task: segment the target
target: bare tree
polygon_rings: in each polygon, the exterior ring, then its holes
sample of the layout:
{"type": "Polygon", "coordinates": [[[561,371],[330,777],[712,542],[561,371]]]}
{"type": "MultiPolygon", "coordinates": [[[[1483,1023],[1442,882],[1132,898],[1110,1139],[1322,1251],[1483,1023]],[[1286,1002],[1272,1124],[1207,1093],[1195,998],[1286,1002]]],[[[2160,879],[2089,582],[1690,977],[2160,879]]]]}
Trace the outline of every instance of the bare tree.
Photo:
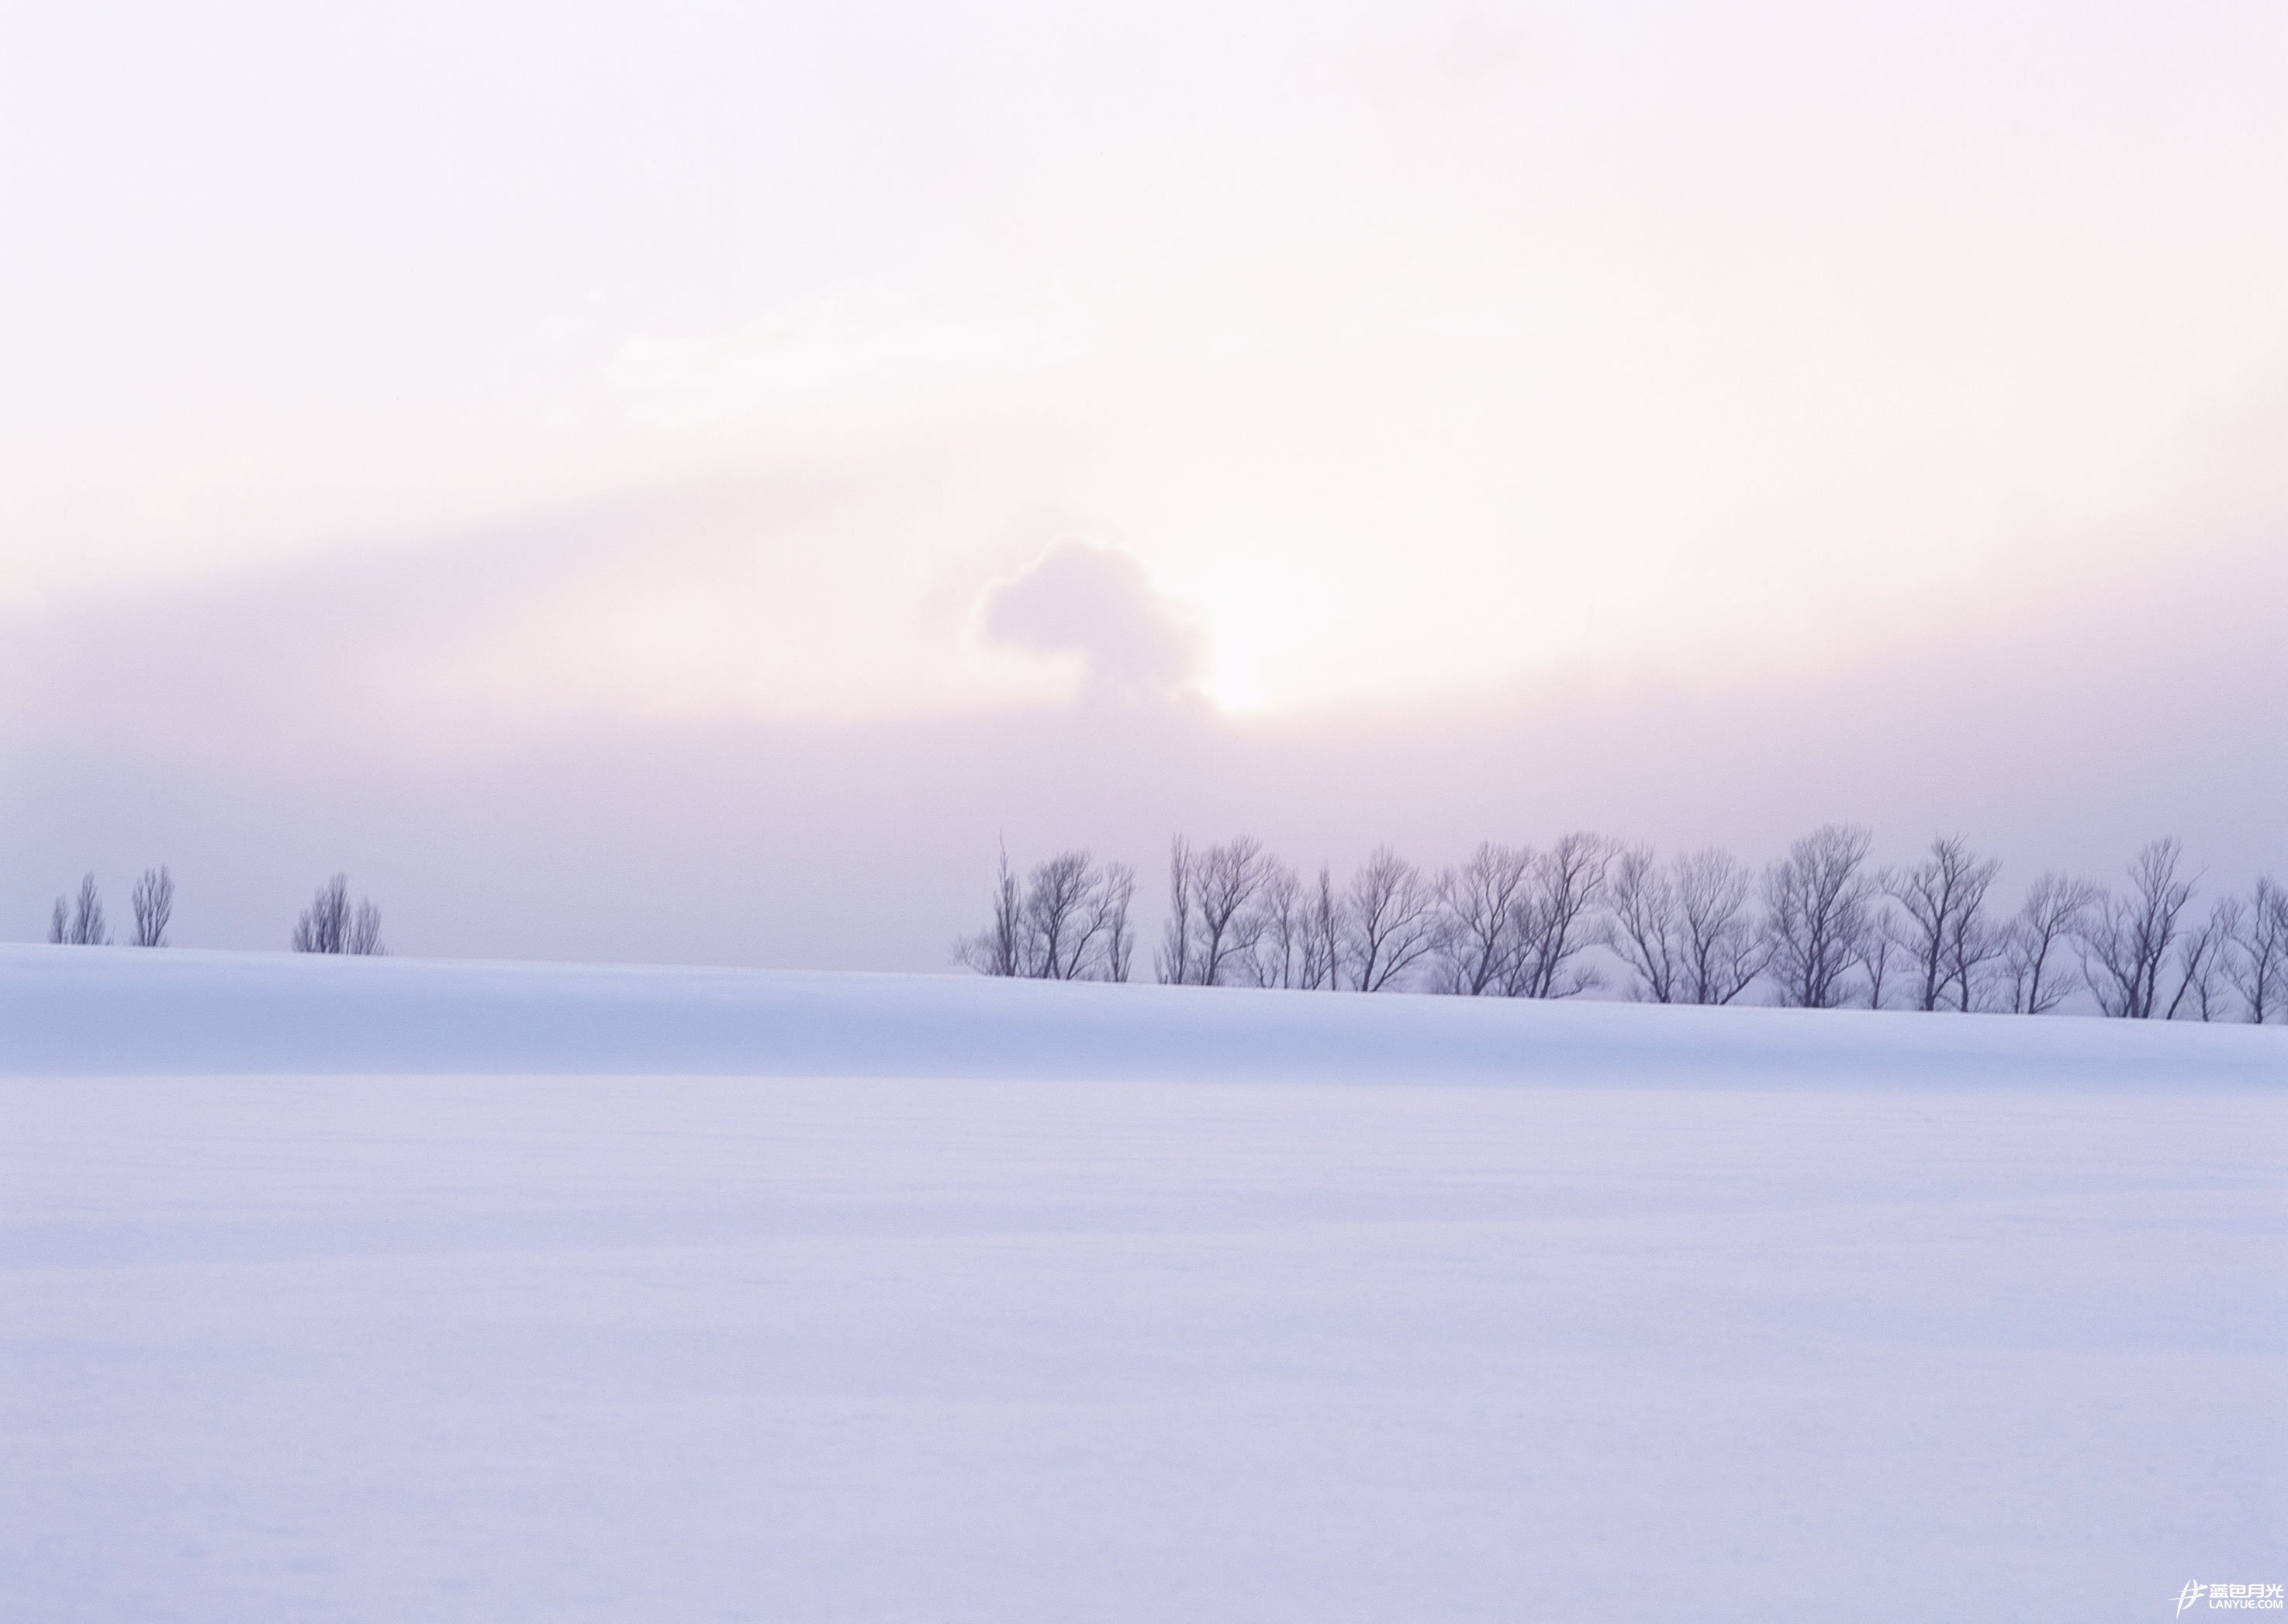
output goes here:
{"type": "Polygon", "coordinates": [[[1949,971],[1958,999],[1955,1008],[1964,1012],[1990,1008],[1994,985],[2007,941],[2008,925],[1987,914],[1982,895],[1978,907],[1964,919],[1948,951],[1949,971]]]}
{"type": "Polygon", "coordinates": [[[1347,961],[1345,946],[1351,930],[1346,904],[1336,890],[1329,866],[1323,864],[1315,884],[1302,902],[1301,955],[1296,985],[1303,988],[1333,990],[1340,987],[1347,961]]]}
{"type": "Polygon", "coordinates": [[[1273,860],[1252,836],[1240,836],[1220,846],[1212,847],[1202,854],[1199,880],[1202,943],[1201,966],[1205,985],[1222,985],[1237,978],[1243,962],[1253,954],[1253,932],[1259,923],[1255,905],[1275,870],[1273,860]]]}
{"type": "Polygon", "coordinates": [[[2176,956],[2177,986],[2164,1013],[2165,1019],[2197,1018],[2206,1023],[2222,1016],[2224,988],[2228,985],[2228,963],[2242,925],[2242,904],[2236,899],[2220,899],[2205,921],[2181,933],[2176,956]]]}
{"type": "Polygon", "coordinates": [[[1927,1011],[1950,1007],[1961,1011],[1975,1008],[1981,998],[1982,971],[1999,952],[1998,933],[1986,918],[1986,896],[2000,867],[1999,860],[1979,858],[1959,836],[1934,838],[1926,860],[1887,877],[1887,890],[1900,909],[1895,938],[1906,955],[1911,1007],[1927,1011]]]}
{"type": "Polygon", "coordinates": [[[174,888],[169,870],[164,866],[143,872],[130,898],[135,923],[131,945],[142,947],[158,947],[166,946],[166,931],[171,918],[174,888]]]}
{"type": "Polygon", "coordinates": [[[1005,844],[999,852],[991,922],[985,929],[956,943],[956,959],[981,975],[1013,978],[1024,974],[1022,948],[1025,913],[1021,890],[1009,862],[1005,844]]]}
{"type": "Polygon", "coordinates": [[[1309,927],[1309,907],[1303,883],[1294,870],[1274,860],[1252,909],[1253,915],[1242,933],[1252,947],[1243,970],[1250,985],[1268,988],[1294,988],[1303,984],[1309,927]]]}
{"type": "Polygon", "coordinates": [[[1134,889],[1134,871],[1123,863],[1095,864],[1086,852],[1068,852],[1035,868],[1027,913],[1035,920],[1036,955],[1049,978],[1122,981],[1128,978],[1133,954],[1129,916],[1134,889]]]}
{"type": "Polygon", "coordinates": [[[1126,864],[1107,863],[1096,891],[1096,905],[1090,934],[1097,943],[1105,979],[1124,983],[1132,974],[1134,942],[1130,916],[1135,888],[1135,871],[1126,864]]]}
{"type": "Polygon", "coordinates": [[[1603,941],[1633,973],[1632,997],[1642,1002],[1728,1004],[1757,979],[1765,958],[1749,907],[1750,877],[1729,855],[1714,848],[1677,857],[1665,870],[1655,866],[1650,850],[1640,847],[1619,854],[1609,877],[1603,941]]]}
{"type": "Polygon", "coordinates": [[[350,926],[345,950],[349,955],[367,956],[383,956],[385,951],[382,939],[379,909],[369,899],[361,899],[350,926]]]}
{"type": "Polygon", "coordinates": [[[1531,850],[1482,844],[1465,864],[1441,875],[1436,887],[1444,917],[1437,950],[1439,986],[1446,991],[1472,996],[1498,993],[1515,971],[1517,912],[1533,860],[1531,850]]]}
{"type": "Polygon", "coordinates": [[[1629,994],[1635,1001],[1668,1003],[1684,1001],[1688,972],[1682,905],[1671,876],[1656,865],[1651,849],[1640,846],[1620,853],[1610,875],[1608,908],[1601,939],[1623,962],[1633,978],[1629,994]]]}
{"type": "Polygon", "coordinates": [[[2130,867],[2131,892],[2122,899],[2102,894],[2085,915],[2078,931],[2081,966],[2087,983],[2105,1015],[2123,1018],[2150,1018],[2159,1012],[2162,977],[2181,931],[2181,917],[2196,890],[2196,881],[2177,877],[2182,848],[2172,836],[2148,844],[2130,867]]]}
{"type": "Polygon", "coordinates": [[[1158,978],[1162,983],[1183,985],[1196,981],[1195,967],[1197,901],[1193,857],[1186,838],[1179,834],[1171,840],[1169,915],[1164,925],[1163,942],[1156,962],[1158,978]]]}
{"type": "Polygon", "coordinates": [[[103,905],[92,873],[84,876],[75,903],[75,939],[80,945],[107,946],[111,941],[103,905]]]}
{"type": "Polygon", "coordinates": [[[379,911],[369,899],[361,899],[352,907],[346,875],[338,873],[318,892],[298,921],[291,940],[292,950],[301,953],[380,956],[385,951],[381,939],[379,911]]]}
{"type": "Polygon", "coordinates": [[[1412,968],[1437,947],[1441,923],[1436,891],[1413,865],[1386,847],[1377,849],[1355,876],[1347,897],[1349,932],[1348,955],[1355,987],[1366,993],[1395,989],[1412,968]]]}
{"type": "Polygon", "coordinates": [[[1847,1002],[1857,992],[1849,977],[1870,956],[1878,880],[1863,869],[1872,836],[1863,827],[1829,824],[1792,844],[1788,856],[1773,863],[1765,878],[1765,943],[1780,1002],[1791,1007],[1831,1009],[1847,1002]]]}
{"type": "Polygon", "coordinates": [[[1537,998],[1565,998],[1602,985],[1597,967],[1577,961],[1600,939],[1594,915],[1602,900],[1615,848],[1600,836],[1577,832],[1561,836],[1548,851],[1533,856],[1525,883],[1511,911],[1517,949],[1502,986],[1508,994],[1537,998]]]}
{"type": "Polygon", "coordinates": [[[1037,975],[1046,979],[1072,979],[1086,949],[1085,935],[1092,912],[1091,894],[1093,877],[1088,853],[1077,850],[1066,852],[1035,866],[1025,900],[1025,930],[1032,946],[1037,975]]]}
{"type": "Polygon", "coordinates": [[[1195,851],[1181,836],[1172,843],[1170,911],[1157,966],[1161,981],[1174,984],[1218,985],[1246,980],[1254,951],[1255,905],[1275,867],[1256,839],[1243,836],[1225,844],[1195,851]]]}
{"type": "Polygon", "coordinates": [[[1727,852],[1710,848],[1676,859],[1674,878],[1683,923],[1688,1001],[1703,1006],[1731,1003],[1763,973],[1769,956],[1750,903],[1751,876],[1727,852]]]}
{"type": "Polygon", "coordinates": [[[2243,1015],[2251,1023],[2265,1024],[2288,1008],[2288,891],[2267,876],[2259,878],[2234,937],[2226,971],[2241,997],[2243,1015]]]}
{"type": "Polygon", "coordinates": [[[2019,911],[2003,932],[1997,1001],[2006,1012],[2039,1015],[2052,1010],[2075,990],[2074,971],[2063,961],[2062,946],[2080,934],[2087,915],[2103,893],[2093,883],[2046,872],[2029,887],[2019,911]]]}
{"type": "Polygon", "coordinates": [[[985,975],[1048,979],[1125,980],[1131,967],[1132,943],[1128,919],[1133,891],[1133,871],[1118,863],[1097,865],[1084,850],[1067,851],[1036,865],[1021,887],[1003,851],[997,867],[992,920],[985,929],[957,944],[956,957],[985,975]]]}
{"type": "Polygon", "coordinates": [[[58,898],[52,916],[48,939],[52,945],[103,946],[110,943],[104,907],[93,874],[85,875],[75,899],[58,898]]]}
{"type": "Polygon", "coordinates": [[[1889,884],[1887,870],[1878,875],[1879,890],[1869,901],[1869,917],[1859,966],[1865,978],[1861,992],[1868,1009],[1879,1010],[1888,1007],[1889,990],[1898,984],[1898,966],[1903,962],[1902,924],[1889,905],[1887,891],[1879,888],[1889,884]]]}
{"type": "Polygon", "coordinates": [[[347,891],[346,875],[337,874],[326,886],[321,888],[311,905],[298,920],[291,943],[294,951],[313,954],[340,954],[345,951],[353,910],[347,891]]]}

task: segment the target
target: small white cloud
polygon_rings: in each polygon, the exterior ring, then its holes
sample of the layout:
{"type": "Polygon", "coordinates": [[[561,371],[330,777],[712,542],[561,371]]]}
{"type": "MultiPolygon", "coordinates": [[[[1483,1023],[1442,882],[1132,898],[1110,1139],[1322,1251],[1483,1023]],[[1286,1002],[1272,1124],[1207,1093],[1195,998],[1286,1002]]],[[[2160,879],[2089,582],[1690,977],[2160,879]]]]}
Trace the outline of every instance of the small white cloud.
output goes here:
{"type": "Polygon", "coordinates": [[[1141,563],[1125,551],[1083,538],[1061,539],[1023,573],[989,590],[980,603],[979,626],[987,642],[1037,654],[1081,656],[1091,691],[1135,699],[1167,699],[1192,689],[1202,669],[1204,640],[1188,609],[1156,589],[1141,563]]]}

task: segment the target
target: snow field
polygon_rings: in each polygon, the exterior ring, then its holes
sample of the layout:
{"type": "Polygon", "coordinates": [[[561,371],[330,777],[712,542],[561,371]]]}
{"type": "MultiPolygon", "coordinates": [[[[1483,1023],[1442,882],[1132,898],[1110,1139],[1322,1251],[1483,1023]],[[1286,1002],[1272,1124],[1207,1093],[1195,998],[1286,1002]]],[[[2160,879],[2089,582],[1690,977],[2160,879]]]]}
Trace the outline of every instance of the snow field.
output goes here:
{"type": "MultiPolygon", "coordinates": [[[[2162,1619],[2184,1580],[2278,1578],[2288,1560],[2288,1115],[2264,1050],[2184,1035],[2175,1078],[2010,1084],[1901,1075],[1882,1020],[1791,1037],[1823,1018],[1744,1011],[1729,1042],[1812,1055],[1754,1084],[1736,1054],[1706,1081],[1651,1066],[1513,1081],[1441,1075],[1435,1001],[1416,1001],[1420,1065],[1402,1075],[1099,1077],[226,1073],[0,1076],[0,1616],[48,1620],[1033,1620],[2162,1619]],[[1831,1049],[1871,1046],[1855,1073],[1831,1049]]],[[[836,984],[896,1022],[902,978],[836,984]]],[[[2097,1023],[2022,1022],[2056,1038],[2069,1057],[2097,1023]]],[[[1243,1025],[1275,995],[1225,1001],[1216,1019],[1243,1025]]]]}

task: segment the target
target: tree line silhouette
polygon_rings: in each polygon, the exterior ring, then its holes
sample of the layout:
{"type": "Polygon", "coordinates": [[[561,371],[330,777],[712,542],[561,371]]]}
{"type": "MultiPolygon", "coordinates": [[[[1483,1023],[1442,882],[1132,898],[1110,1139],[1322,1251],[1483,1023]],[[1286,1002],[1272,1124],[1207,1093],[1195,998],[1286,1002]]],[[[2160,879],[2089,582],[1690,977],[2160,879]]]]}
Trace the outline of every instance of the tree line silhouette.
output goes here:
{"type": "MultiPolygon", "coordinates": [[[[311,905],[301,913],[289,939],[293,951],[305,953],[377,955],[384,955],[379,909],[367,898],[351,905],[346,877],[338,873],[319,889],[311,905]]],[[[53,945],[111,946],[104,903],[93,873],[84,876],[75,897],[58,897],[51,919],[47,940],[53,945]]],[[[134,924],[127,945],[140,947],[164,947],[174,907],[174,883],[165,866],[146,870],[130,895],[134,924]]]]}
{"type": "MultiPolygon", "coordinates": [[[[1794,1007],[2049,1013],[2085,992],[2105,1016],[2130,1018],[2288,1020],[2288,891],[2268,876],[2201,911],[2176,838],[2152,841],[2129,866],[2120,889],[2053,872],[2039,875],[2009,912],[1993,901],[2001,864],[1956,836],[1938,836],[1919,860],[1895,868],[1871,864],[1871,832],[1858,825],[1827,824],[1798,840],[1760,872],[1713,848],[1659,859],[1652,850],[1574,832],[1543,848],[1483,844],[1463,863],[1434,873],[1380,847],[1342,883],[1326,866],[1308,879],[1249,836],[1201,847],[1179,836],[1171,845],[1167,915],[1152,970],[1170,984],[1563,999],[1608,987],[1641,1002],[1717,1005],[1752,1000],[1794,1007]]],[[[1125,981],[1135,969],[1132,868],[1071,849],[1018,874],[1002,852],[989,925],[956,944],[957,961],[990,976],[1125,981]]]]}

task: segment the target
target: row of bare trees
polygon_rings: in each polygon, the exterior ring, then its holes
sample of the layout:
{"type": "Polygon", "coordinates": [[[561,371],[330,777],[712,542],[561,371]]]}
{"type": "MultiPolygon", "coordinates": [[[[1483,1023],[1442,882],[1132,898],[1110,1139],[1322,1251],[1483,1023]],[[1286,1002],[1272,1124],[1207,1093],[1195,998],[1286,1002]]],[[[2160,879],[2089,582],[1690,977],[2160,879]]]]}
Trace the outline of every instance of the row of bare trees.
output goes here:
{"type": "Polygon", "coordinates": [[[957,944],[957,957],[971,968],[987,975],[1050,979],[1124,981],[1129,978],[1134,944],[1128,917],[1134,890],[1134,872],[1123,864],[1097,865],[1084,852],[1068,852],[1035,866],[1021,885],[1003,851],[998,867],[992,920],[987,928],[957,944]]]}
{"type": "MultiPolygon", "coordinates": [[[[296,952],[377,955],[383,954],[379,911],[368,898],[351,905],[346,875],[338,874],[322,888],[298,918],[290,942],[296,952]]],[[[58,897],[51,920],[48,940],[54,945],[105,946],[112,944],[104,904],[93,873],[84,876],[75,897],[58,897]]],[[[133,923],[130,945],[143,947],[165,947],[174,905],[175,884],[164,866],[145,871],[130,894],[133,923]]]]}
{"type": "MultiPolygon", "coordinates": [[[[47,940],[53,945],[104,946],[111,943],[105,907],[93,873],[84,875],[75,897],[58,897],[51,918],[47,940]]],[[[133,923],[129,945],[140,947],[164,947],[173,910],[174,883],[165,866],[146,870],[130,893],[133,923]]]]}
{"type": "Polygon", "coordinates": [[[361,898],[352,907],[346,875],[338,873],[317,891],[311,905],[298,918],[290,943],[294,952],[326,955],[381,955],[385,952],[380,935],[380,912],[369,899],[361,898]]]}
{"type": "MultiPolygon", "coordinates": [[[[1752,999],[1797,1007],[2047,1013],[2085,992],[2103,1014],[2133,1018],[2288,1020],[2288,892],[2269,878],[2197,914],[2197,885],[2174,838],[2150,843],[2129,867],[2123,890],[2051,872],[2036,878],[2010,911],[1994,900],[2001,864],[1954,836],[1936,838],[1919,860],[1894,868],[1871,863],[1871,834],[1857,825],[1824,825],[1759,873],[1712,848],[1668,858],[1580,832],[1541,848],[1484,844],[1459,866],[1434,873],[1379,848],[1344,883],[1326,866],[1307,878],[1246,836],[1219,845],[1172,844],[1168,909],[1154,970],[1166,983],[1561,998],[1609,986],[1636,1001],[1722,1005],[1752,999]]],[[[1125,981],[1131,973],[1132,870],[1074,850],[1035,867],[1021,882],[1002,857],[992,926],[958,945],[959,959],[984,974],[1125,981]]]]}

